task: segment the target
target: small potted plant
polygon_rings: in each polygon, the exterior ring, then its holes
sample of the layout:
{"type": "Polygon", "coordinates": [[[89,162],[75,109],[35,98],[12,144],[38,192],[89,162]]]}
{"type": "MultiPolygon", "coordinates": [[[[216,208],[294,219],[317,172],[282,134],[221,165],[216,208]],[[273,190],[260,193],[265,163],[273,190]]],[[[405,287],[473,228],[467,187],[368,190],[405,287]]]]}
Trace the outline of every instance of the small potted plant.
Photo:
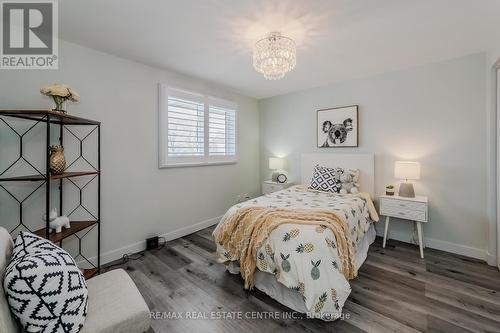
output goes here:
{"type": "Polygon", "coordinates": [[[386,195],[391,196],[393,196],[395,192],[395,187],[393,185],[390,185],[386,186],[386,195]]]}

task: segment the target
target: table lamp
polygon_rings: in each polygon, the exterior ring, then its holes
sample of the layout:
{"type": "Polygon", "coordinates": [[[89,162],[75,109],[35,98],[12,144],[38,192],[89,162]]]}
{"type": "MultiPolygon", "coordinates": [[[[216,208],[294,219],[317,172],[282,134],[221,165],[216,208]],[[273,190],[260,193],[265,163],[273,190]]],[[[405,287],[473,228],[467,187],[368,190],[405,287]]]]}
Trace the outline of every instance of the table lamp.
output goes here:
{"type": "Polygon", "coordinates": [[[279,173],[280,175],[280,170],[284,169],[285,165],[285,159],[281,158],[274,157],[270,157],[269,160],[269,169],[275,170],[274,171],[271,178],[271,179],[273,182],[277,182],[279,173]]]}
{"type": "Polygon", "coordinates": [[[399,196],[403,197],[414,198],[415,196],[414,188],[412,183],[408,182],[408,180],[415,180],[420,179],[420,163],[416,162],[406,161],[395,161],[394,178],[406,180],[400,184],[399,192],[399,196]]]}

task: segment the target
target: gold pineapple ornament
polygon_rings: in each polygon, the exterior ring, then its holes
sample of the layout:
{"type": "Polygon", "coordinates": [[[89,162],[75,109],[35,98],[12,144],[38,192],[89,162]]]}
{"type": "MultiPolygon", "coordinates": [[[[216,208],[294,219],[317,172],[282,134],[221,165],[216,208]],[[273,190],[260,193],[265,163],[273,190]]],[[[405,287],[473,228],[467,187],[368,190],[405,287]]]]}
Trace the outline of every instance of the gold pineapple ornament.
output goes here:
{"type": "Polygon", "coordinates": [[[58,145],[52,145],[51,147],[50,145],[50,150],[51,154],[50,155],[49,170],[51,174],[55,175],[59,175],[63,174],[66,166],[66,163],[64,153],[64,149],[62,146],[58,145]]]}

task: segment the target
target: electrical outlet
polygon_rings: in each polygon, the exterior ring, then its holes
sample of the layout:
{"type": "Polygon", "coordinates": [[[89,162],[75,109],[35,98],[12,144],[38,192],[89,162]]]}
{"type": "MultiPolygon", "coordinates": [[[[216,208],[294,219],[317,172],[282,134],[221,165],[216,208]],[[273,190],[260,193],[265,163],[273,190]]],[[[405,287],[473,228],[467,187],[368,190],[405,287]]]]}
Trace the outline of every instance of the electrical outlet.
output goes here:
{"type": "Polygon", "coordinates": [[[146,250],[158,249],[159,247],[159,237],[157,236],[156,236],[146,239],[146,250]]]}

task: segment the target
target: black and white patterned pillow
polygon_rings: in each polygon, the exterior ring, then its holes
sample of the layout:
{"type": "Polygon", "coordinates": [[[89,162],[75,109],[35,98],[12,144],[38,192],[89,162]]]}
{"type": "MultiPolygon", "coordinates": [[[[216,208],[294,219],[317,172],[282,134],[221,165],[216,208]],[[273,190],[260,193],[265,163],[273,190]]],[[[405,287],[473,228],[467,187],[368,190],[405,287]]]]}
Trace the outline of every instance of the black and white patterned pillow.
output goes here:
{"type": "Polygon", "coordinates": [[[21,324],[26,332],[57,332],[74,333],[79,332],[84,322],[87,312],[88,291],[83,275],[73,259],[68,253],[51,242],[28,232],[22,232],[16,239],[11,261],[7,267],[4,280],[4,287],[11,312],[21,324]]]}
{"type": "Polygon", "coordinates": [[[339,193],[341,187],[340,176],[343,172],[343,168],[333,168],[323,167],[319,165],[316,165],[313,174],[309,188],[315,190],[323,191],[328,192],[339,193]]]}

